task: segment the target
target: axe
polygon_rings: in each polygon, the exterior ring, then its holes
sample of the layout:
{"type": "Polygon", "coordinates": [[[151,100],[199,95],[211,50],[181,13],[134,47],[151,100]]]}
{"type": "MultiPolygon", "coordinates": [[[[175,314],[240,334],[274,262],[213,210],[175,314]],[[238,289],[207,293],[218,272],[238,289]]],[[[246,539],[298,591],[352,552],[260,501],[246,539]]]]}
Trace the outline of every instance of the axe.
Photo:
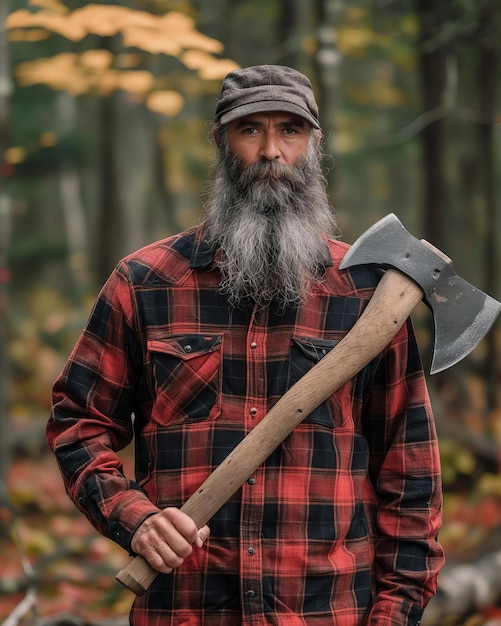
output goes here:
{"type": "MultiPolygon", "coordinates": [[[[221,463],[182,507],[182,511],[191,517],[200,529],[242,485],[292,431],[312,411],[360,371],[390,343],[419,301],[424,298],[434,317],[434,353],[431,366],[432,375],[455,364],[471,352],[493,325],[501,309],[501,303],[470,285],[453,271],[451,260],[425,240],[419,241],[408,233],[394,214],[389,214],[366,231],[347,252],[339,267],[343,269],[357,265],[378,265],[386,270],[365,310],[347,335],[279,400],[259,423],[221,463]]],[[[158,574],[142,556],[136,556],[115,578],[139,596],[145,592],[158,574]]]]}

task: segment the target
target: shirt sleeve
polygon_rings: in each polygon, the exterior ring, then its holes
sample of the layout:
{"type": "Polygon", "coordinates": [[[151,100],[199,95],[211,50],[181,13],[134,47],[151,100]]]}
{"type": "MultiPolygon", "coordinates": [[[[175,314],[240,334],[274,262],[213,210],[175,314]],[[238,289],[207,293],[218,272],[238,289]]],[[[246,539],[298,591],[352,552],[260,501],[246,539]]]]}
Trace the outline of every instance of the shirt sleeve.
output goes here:
{"type": "Polygon", "coordinates": [[[68,495],[99,532],[115,541],[129,551],[133,532],[145,518],[158,511],[138,485],[124,475],[122,464],[117,452],[126,447],[133,437],[133,414],[134,385],[141,364],[139,339],[134,332],[132,298],[127,276],[118,266],[102,289],[93,308],[86,327],[76,344],[66,366],[53,386],[53,405],[46,432],[47,440],[57,459],[68,495]]]}
{"type": "Polygon", "coordinates": [[[444,563],[443,551],[437,540],[442,517],[442,488],[440,474],[440,461],[436,431],[421,361],[410,319],[387,349],[375,373],[371,394],[364,411],[365,428],[371,452],[371,477],[376,497],[376,514],[375,543],[376,568],[375,575],[377,594],[368,622],[368,626],[414,626],[418,624],[425,606],[436,591],[438,574],[444,563]]]}

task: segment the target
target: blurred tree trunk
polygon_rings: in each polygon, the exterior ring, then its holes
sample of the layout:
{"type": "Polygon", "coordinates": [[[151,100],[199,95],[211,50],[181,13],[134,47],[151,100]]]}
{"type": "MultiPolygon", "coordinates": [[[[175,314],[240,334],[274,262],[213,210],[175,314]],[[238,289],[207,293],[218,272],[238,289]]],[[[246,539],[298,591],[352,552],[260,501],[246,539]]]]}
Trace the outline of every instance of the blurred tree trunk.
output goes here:
{"type": "Polygon", "coordinates": [[[445,178],[445,128],[443,99],[446,82],[446,52],[440,40],[440,32],[444,25],[443,8],[437,0],[417,0],[416,5],[421,31],[419,46],[419,56],[423,107],[425,115],[429,116],[429,121],[421,131],[424,181],[424,229],[427,237],[437,247],[445,249],[445,203],[446,199],[445,178]]]}
{"type": "Polygon", "coordinates": [[[98,228],[97,236],[98,240],[96,270],[97,279],[101,284],[106,280],[118,259],[117,243],[122,239],[122,227],[119,210],[117,192],[120,182],[116,172],[115,153],[114,146],[116,137],[115,120],[116,122],[115,107],[116,96],[112,95],[101,100],[100,122],[98,131],[100,135],[101,143],[100,153],[101,167],[100,195],[98,228]]]}
{"type": "MultiPolygon", "coordinates": [[[[8,266],[10,235],[10,199],[5,172],[0,172],[0,506],[4,506],[8,500],[6,482],[10,459],[9,393],[10,381],[9,339],[8,329],[10,324],[9,307],[9,271],[8,266]]],[[[8,11],[7,2],[0,2],[0,156],[2,160],[9,143],[8,131],[9,127],[9,103],[13,86],[11,80],[7,36],[4,26],[8,11]]],[[[6,165],[3,161],[0,165],[3,169],[6,165]]]]}
{"type": "MultiPolygon", "coordinates": [[[[340,80],[340,69],[341,57],[336,44],[336,29],[339,22],[343,5],[341,0],[316,0],[316,21],[317,51],[315,57],[316,74],[318,82],[317,91],[317,98],[320,111],[321,124],[326,140],[326,147],[328,154],[337,155],[336,136],[335,131],[337,126],[336,121],[339,106],[340,80]]],[[[329,188],[332,196],[334,192],[334,168],[330,166],[328,178],[329,188]]]]}
{"type": "Polygon", "coordinates": [[[281,52],[278,62],[281,64],[300,69],[300,61],[303,55],[301,49],[301,24],[304,19],[304,15],[302,14],[298,5],[298,0],[280,0],[279,7],[279,20],[278,29],[280,50],[281,52]]]}
{"type": "MultiPolygon", "coordinates": [[[[116,264],[121,250],[120,244],[124,235],[120,212],[118,189],[121,183],[116,161],[116,145],[120,131],[117,122],[118,93],[114,93],[101,99],[97,128],[97,133],[100,138],[99,155],[100,165],[99,169],[100,173],[97,230],[97,238],[95,272],[98,281],[101,285],[108,277],[111,271],[116,264]]],[[[102,37],[100,48],[115,53],[115,44],[113,38],[102,37]]]]}
{"type": "MultiPolygon", "coordinates": [[[[157,208],[155,198],[156,187],[155,178],[160,176],[160,183],[164,182],[165,176],[158,164],[161,154],[156,150],[158,129],[153,113],[140,102],[134,102],[124,94],[117,94],[116,99],[115,127],[114,145],[117,183],[119,183],[114,200],[118,205],[116,218],[121,221],[122,239],[115,246],[116,261],[124,255],[133,252],[157,236],[155,227],[149,229],[158,222],[153,209],[157,208]]],[[[156,213],[161,217],[162,213],[170,212],[172,207],[164,206],[156,213]]]]}
{"type": "MultiPolygon", "coordinates": [[[[97,223],[99,238],[97,257],[97,278],[101,284],[106,280],[118,261],[125,255],[134,251],[168,232],[177,232],[180,228],[175,215],[174,204],[168,196],[160,146],[158,142],[159,125],[157,117],[141,102],[135,100],[123,92],[117,92],[101,100],[98,133],[101,141],[99,158],[101,162],[99,213],[97,223]]],[[[112,42],[108,45],[112,50],[112,42]]]]}
{"type": "MultiPolygon", "coordinates": [[[[66,158],[59,167],[59,184],[63,217],[69,254],[69,263],[72,276],[73,287],[77,293],[83,293],[87,287],[88,279],[88,246],[87,223],[82,199],[80,173],[77,160],[72,156],[66,158]]],[[[76,100],[63,91],[58,93],[56,100],[56,106],[59,128],[59,134],[63,137],[68,137],[78,125],[76,100]]]]}
{"type": "MultiPolygon", "coordinates": [[[[495,15],[496,8],[494,3],[490,0],[484,0],[480,5],[479,54],[478,81],[477,85],[482,120],[479,126],[480,163],[487,230],[486,231],[485,260],[486,292],[495,297],[499,298],[499,277],[497,253],[497,231],[496,227],[499,223],[496,206],[495,157],[495,122],[496,100],[496,82],[498,75],[498,67],[494,40],[486,32],[495,15]]],[[[487,351],[486,368],[488,383],[488,400],[489,408],[493,410],[498,408],[498,362],[496,352],[495,333],[489,333],[487,340],[488,349],[487,351]]]]}

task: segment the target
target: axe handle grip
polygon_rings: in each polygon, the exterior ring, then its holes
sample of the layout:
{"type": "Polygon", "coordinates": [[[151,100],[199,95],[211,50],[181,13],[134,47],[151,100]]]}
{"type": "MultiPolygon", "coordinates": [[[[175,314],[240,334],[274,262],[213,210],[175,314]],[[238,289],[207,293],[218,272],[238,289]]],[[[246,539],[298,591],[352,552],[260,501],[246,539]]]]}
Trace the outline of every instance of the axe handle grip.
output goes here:
{"type": "MultiPolygon", "coordinates": [[[[390,268],[385,273],[366,308],[349,333],[324,357],[294,385],[284,395],[272,408],[263,419],[234,449],[186,502],[180,509],[194,520],[198,528],[206,524],[221,507],[242,485],[292,431],[302,421],[318,406],[352,378],[387,346],[398,332],[423,295],[421,288],[404,274],[390,268]]],[[[115,578],[138,595],[143,595],[158,574],[142,556],[136,556],[115,578]]]]}

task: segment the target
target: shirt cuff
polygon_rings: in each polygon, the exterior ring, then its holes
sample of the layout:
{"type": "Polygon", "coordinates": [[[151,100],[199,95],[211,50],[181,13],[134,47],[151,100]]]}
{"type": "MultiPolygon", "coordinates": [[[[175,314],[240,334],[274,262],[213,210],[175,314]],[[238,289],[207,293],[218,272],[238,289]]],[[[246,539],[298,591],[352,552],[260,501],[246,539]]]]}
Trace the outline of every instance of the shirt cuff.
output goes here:
{"type": "Polygon", "coordinates": [[[109,537],[130,553],[133,554],[131,550],[131,543],[133,535],[139,526],[150,516],[160,512],[160,509],[150,502],[148,498],[141,492],[133,490],[129,492],[121,498],[120,504],[116,507],[109,519],[109,537]]]}
{"type": "Polygon", "coordinates": [[[382,600],[376,601],[372,608],[367,624],[369,626],[419,626],[424,609],[408,602],[404,601],[391,601],[383,598],[382,600]]]}

